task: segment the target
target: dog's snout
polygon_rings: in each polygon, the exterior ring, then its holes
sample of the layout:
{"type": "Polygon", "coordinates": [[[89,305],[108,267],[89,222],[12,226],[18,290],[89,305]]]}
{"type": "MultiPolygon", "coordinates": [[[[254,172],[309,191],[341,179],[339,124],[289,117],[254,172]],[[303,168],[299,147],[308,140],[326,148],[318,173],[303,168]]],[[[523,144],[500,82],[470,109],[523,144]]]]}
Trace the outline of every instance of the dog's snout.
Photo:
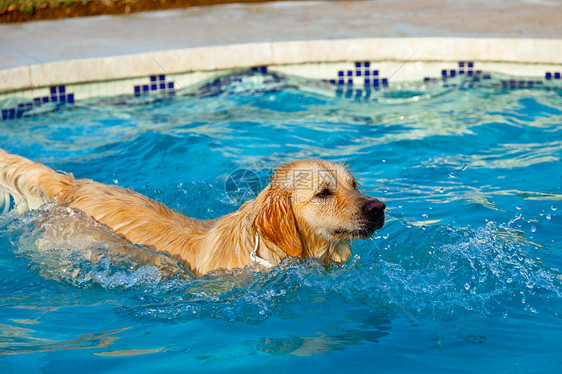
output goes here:
{"type": "Polygon", "coordinates": [[[382,212],[386,207],[386,205],[382,202],[376,199],[367,202],[364,206],[364,211],[369,215],[373,215],[382,213],[382,212]]]}

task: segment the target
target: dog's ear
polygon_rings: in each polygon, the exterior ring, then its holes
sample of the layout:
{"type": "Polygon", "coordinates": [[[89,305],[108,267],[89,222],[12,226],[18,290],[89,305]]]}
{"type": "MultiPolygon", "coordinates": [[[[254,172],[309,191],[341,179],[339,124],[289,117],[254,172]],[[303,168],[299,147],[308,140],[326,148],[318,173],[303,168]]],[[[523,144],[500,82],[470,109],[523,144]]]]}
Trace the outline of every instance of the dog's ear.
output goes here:
{"type": "Polygon", "coordinates": [[[302,257],[303,253],[303,243],[298,228],[297,222],[291,204],[291,198],[289,192],[274,188],[270,186],[266,192],[265,198],[262,202],[254,221],[254,225],[265,241],[275,245],[282,249],[288,255],[294,257],[302,257]]]}

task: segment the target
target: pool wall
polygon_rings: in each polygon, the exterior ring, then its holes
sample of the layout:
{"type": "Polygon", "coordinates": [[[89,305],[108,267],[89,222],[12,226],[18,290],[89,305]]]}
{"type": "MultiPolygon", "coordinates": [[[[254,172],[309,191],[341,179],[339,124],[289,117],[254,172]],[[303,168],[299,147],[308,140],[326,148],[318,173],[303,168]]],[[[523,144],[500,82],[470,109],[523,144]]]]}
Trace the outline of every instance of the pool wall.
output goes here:
{"type": "Polygon", "coordinates": [[[495,88],[562,88],[562,40],[557,32],[562,29],[554,14],[562,9],[556,2],[529,3],[523,0],[515,0],[508,8],[500,1],[477,2],[471,6],[446,0],[427,0],[417,6],[403,1],[297,2],[251,5],[220,6],[183,11],[153,12],[125,17],[93,17],[77,20],[37,22],[20,26],[2,26],[0,30],[6,37],[0,41],[0,107],[2,120],[19,118],[44,105],[74,104],[79,101],[97,97],[132,97],[190,92],[197,86],[233,72],[278,73],[314,80],[320,85],[323,93],[330,92],[338,96],[365,98],[374,90],[406,87],[410,84],[485,84],[495,88]],[[41,34],[58,38],[60,42],[36,39],[41,34]]]}

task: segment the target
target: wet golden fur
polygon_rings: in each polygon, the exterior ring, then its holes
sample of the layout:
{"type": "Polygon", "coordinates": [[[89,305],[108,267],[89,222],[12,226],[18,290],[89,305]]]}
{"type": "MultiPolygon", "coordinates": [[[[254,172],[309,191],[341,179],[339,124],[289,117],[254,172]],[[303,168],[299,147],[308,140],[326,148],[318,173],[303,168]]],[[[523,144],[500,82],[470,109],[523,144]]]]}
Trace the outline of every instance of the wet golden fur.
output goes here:
{"type": "Polygon", "coordinates": [[[0,150],[0,208],[3,197],[12,196],[19,210],[34,209],[47,202],[53,201],[82,211],[133,243],[153,246],[156,250],[167,253],[178,259],[198,276],[217,269],[230,269],[254,264],[251,254],[255,248],[257,256],[275,266],[286,256],[301,258],[313,256],[327,264],[333,261],[345,263],[350,255],[349,240],[367,237],[385,221],[374,224],[365,217],[364,206],[371,198],[360,193],[354,177],[345,166],[316,159],[301,160],[284,165],[277,169],[270,184],[254,199],[243,204],[239,210],[215,220],[203,221],[185,216],[159,203],[131,190],[99,183],[86,179],[76,179],[71,175],[56,172],[46,166],[0,150]]]}

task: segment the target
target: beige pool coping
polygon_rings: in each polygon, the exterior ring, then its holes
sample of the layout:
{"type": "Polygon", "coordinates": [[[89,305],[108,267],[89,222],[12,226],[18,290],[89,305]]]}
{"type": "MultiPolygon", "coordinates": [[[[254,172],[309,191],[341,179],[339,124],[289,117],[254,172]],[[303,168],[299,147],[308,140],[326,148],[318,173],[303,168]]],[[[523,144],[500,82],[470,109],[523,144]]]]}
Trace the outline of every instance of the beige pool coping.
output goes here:
{"type": "Polygon", "coordinates": [[[440,0],[407,1],[403,0],[381,0],[377,1],[322,1],[224,5],[171,11],[147,12],[124,16],[103,16],[7,25],[0,25],[0,93],[57,84],[87,82],[145,76],[153,74],[216,70],[243,67],[313,62],[360,61],[451,61],[470,60],[504,62],[562,64],[562,2],[555,0],[468,0],[462,1],[440,0]]]}

